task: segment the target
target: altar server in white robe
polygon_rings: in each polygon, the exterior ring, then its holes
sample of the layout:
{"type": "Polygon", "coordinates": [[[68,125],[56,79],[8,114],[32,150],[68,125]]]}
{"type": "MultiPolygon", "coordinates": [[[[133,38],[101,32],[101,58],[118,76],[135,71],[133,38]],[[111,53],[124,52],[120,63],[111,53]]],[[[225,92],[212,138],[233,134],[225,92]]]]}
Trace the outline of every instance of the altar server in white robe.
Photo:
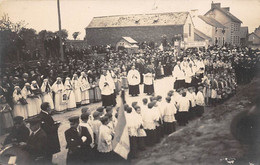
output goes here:
{"type": "Polygon", "coordinates": [[[72,109],[76,108],[75,94],[74,93],[70,78],[68,77],[67,77],[64,84],[65,90],[66,95],[67,93],[67,99],[68,97],[67,102],[67,108],[68,110],[72,110],[72,109]]]}
{"type": "Polygon", "coordinates": [[[34,95],[31,89],[31,85],[29,83],[25,83],[25,84],[21,92],[23,97],[25,98],[28,104],[27,105],[27,111],[28,117],[32,117],[38,114],[37,111],[37,104],[38,106],[37,100],[37,96],[34,95]]]}
{"type": "Polygon", "coordinates": [[[52,90],[55,94],[54,101],[54,107],[56,108],[54,108],[57,112],[61,112],[65,110],[66,108],[66,100],[63,99],[63,96],[64,86],[60,77],[57,77],[57,78],[53,85],[52,86],[52,90]]]}
{"type": "Polygon", "coordinates": [[[187,88],[191,86],[192,79],[193,75],[194,77],[195,75],[194,69],[192,63],[190,63],[189,63],[187,68],[186,66],[185,73],[185,87],[187,88]]]}
{"type": "Polygon", "coordinates": [[[149,70],[148,69],[146,74],[143,74],[144,80],[144,93],[148,94],[149,95],[153,94],[154,92],[154,80],[155,74],[154,74],[149,70]]]}
{"type": "Polygon", "coordinates": [[[42,95],[41,89],[39,87],[36,81],[32,81],[31,86],[32,92],[34,93],[37,105],[36,109],[37,107],[37,113],[38,115],[41,111],[41,108],[40,107],[42,103],[41,95],[42,95]]]}
{"type": "Polygon", "coordinates": [[[172,74],[173,78],[175,82],[174,83],[174,89],[176,90],[182,87],[185,87],[185,75],[181,67],[181,65],[180,61],[178,61],[176,66],[175,66],[173,71],[172,74]]]}
{"type": "Polygon", "coordinates": [[[80,85],[81,95],[81,100],[82,98],[81,104],[84,105],[88,104],[90,103],[89,96],[89,90],[87,90],[91,88],[90,87],[87,76],[85,73],[86,72],[81,72],[81,76],[79,78],[80,85]]]}
{"type": "Polygon", "coordinates": [[[109,106],[113,105],[114,106],[116,102],[115,99],[115,97],[113,97],[114,91],[114,82],[112,78],[108,73],[107,75],[107,72],[105,68],[103,68],[102,71],[102,75],[100,77],[99,85],[101,92],[102,102],[102,106],[109,106]]]}
{"type": "Polygon", "coordinates": [[[176,122],[175,115],[177,112],[176,106],[171,103],[171,97],[167,96],[169,97],[166,97],[166,101],[164,107],[163,106],[164,110],[163,119],[165,128],[164,131],[164,133],[168,135],[172,133],[173,132],[175,132],[176,128],[176,122]]]}
{"type": "Polygon", "coordinates": [[[14,106],[13,111],[13,117],[20,116],[21,116],[25,119],[29,118],[28,117],[27,110],[27,106],[26,102],[21,93],[21,90],[19,86],[15,86],[14,88],[13,97],[14,106]]]}
{"type": "Polygon", "coordinates": [[[196,101],[197,109],[196,107],[197,112],[198,113],[196,113],[198,117],[201,117],[204,112],[205,100],[205,98],[203,92],[203,87],[201,86],[199,86],[198,89],[199,90],[196,95],[196,101]]]}
{"type": "Polygon", "coordinates": [[[76,74],[74,74],[71,82],[75,96],[75,99],[77,107],[79,107],[81,104],[81,99],[82,101],[81,96],[80,83],[78,79],[78,75],[76,74]]]}
{"type": "Polygon", "coordinates": [[[138,95],[140,92],[139,88],[140,80],[140,74],[138,70],[136,70],[134,64],[131,68],[131,70],[129,70],[127,77],[127,79],[129,83],[129,94],[133,96],[138,96],[138,95]]]}
{"type": "Polygon", "coordinates": [[[41,85],[42,97],[43,102],[48,102],[50,106],[50,110],[51,108],[53,111],[54,107],[54,106],[52,94],[51,87],[49,82],[48,79],[44,79],[43,82],[42,87],[41,85]]]}

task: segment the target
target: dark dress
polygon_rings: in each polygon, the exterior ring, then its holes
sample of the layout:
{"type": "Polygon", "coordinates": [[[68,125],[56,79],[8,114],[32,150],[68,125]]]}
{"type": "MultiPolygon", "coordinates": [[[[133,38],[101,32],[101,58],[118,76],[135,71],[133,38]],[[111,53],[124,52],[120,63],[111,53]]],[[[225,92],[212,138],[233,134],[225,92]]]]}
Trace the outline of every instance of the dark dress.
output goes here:
{"type": "Polygon", "coordinates": [[[41,127],[45,132],[47,135],[48,153],[50,155],[60,152],[60,144],[58,134],[58,127],[59,125],[55,123],[53,119],[50,114],[46,114],[48,113],[46,112],[41,111],[39,115],[42,121],[41,126],[41,127]]]}

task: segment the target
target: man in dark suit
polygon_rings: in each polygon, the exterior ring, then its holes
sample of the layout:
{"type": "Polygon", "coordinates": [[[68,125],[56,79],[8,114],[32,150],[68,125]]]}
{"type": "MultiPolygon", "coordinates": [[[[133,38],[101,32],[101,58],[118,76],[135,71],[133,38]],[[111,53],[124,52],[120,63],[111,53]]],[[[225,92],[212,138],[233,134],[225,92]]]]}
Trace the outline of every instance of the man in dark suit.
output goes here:
{"type": "Polygon", "coordinates": [[[47,136],[45,132],[41,129],[40,124],[41,126],[41,122],[40,118],[36,117],[34,118],[29,120],[30,125],[31,133],[27,141],[27,143],[20,143],[23,147],[24,145],[24,150],[28,152],[29,153],[32,160],[33,160],[32,164],[47,164],[48,162],[46,161],[47,149],[49,147],[47,144],[47,136]]]}
{"type": "Polygon", "coordinates": [[[11,132],[6,138],[4,142],[4,145],[12,143],[16,143],[25,142],[27,141],[30,133],[29,129],[25,126],[23,119],[23,117],[21,116],[17,116],[13,119],[14,121],[14,126],[11,131],[11,132]]]}
{"type": "Polygon", "coordinates": [[[65,131],[65,135],[66,141],[67,143],[66,148],[68,148],[67,159],[67,165],[72,164],[80,164],[85,162],[86,163],[88,157],[89,156],[84,154],[88,152],[85,151],[88,150],[92,140],[91,136],[86,127],[79,126],[79,116],[69,117],[70,124],[70,128],[69,129],[65,131]]]}
{"type": "Polygon", "coordinates": [[[58,129],[60,124],[59,122],[55,122],[52,117],[49,113],[50,111],[50,107],[49,103],[45,102],[44,101],[41,105],[41,111],[39,115],[39,116],[41,120],[41,127],[45,132],[47,135],[47,146],[48,144],[47,153],[47,159],[49,162],[50,163],[52,162],[52,158],[53,154],[60,152],[60,144],[58,134],[58,129]]]}

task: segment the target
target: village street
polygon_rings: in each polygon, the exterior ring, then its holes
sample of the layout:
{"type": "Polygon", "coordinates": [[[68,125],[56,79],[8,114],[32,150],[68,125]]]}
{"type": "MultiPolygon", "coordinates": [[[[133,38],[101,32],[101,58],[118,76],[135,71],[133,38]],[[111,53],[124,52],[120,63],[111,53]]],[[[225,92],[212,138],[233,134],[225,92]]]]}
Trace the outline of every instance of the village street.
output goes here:
{"type": "MultiPolygon", "coordinates": [[[[69,123],[68,118],[74,115],[81,115],[81,109],[82,107],[78,108],[73,111],[71,111],[61,114],[57,114],[53,116],[54,120],[56,120],[61,121],[61,125],[58,132],[59,132],[59,136],[61,148],[61,152],[58,153],[54,155],[53,159],[53,163],[55,163],[59,165],[61,165],[65,164],[67,152],[66,146],[66,142],[65,138],[64,133],[69,127],[69,123]]],[[[168,91],[173,89],[173,77],[166,77],[161,79],[155,80],[155,95],[161,95],[164,99],[166,96],[168,91]]],[[[130,106],[132,102],[137,101],[139,106],[140,105],[142,104],[142,99],[145,98],[149,98],[149,96],[143,93],[143,85],[140,85],[140,95],[137,97],[132,97],[128,95],[128,90],[126,90],[126,101],[130,106]]],[[[100,102],[88,105],[86,106],[88,107],[93,111],[97,108],[103,104],[100,102]]],[[[121,103],[121,99],[118,94],[117,99],[117,106],[120,106],[121,103]]]]}

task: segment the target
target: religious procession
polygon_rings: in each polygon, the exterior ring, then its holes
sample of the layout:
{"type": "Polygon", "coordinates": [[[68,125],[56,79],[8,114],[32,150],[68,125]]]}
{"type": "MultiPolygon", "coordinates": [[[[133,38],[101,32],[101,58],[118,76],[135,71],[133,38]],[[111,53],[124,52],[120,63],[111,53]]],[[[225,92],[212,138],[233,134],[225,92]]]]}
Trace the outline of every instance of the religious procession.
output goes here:
{"type": "MultiPolygon", "coordinates": [[[[211,6],[203,16],[198,14],[198,9],[192,9],[198,4],[187,2],[191,11],[179,12],[176,7],[185,6],[183,2],[176,1],[170,12],[154,12],[161,5],[165,9],[171,5],[155,1],[149,14],[143,12],[150,11],[148,2],[144,2],[142,12],[137,10],[138,6],[129,2],[111,6],[100,1],[73,3],[58,0],[56,5],[49,1],[35,2],[6,2],[0,3],[8,14],[1,13],[0,28],[1,45],[0,58],[0,164],[35,165],[84,165],[103,165],[179,164],[259,164],[260,132],[259,93],[258,95],[260,52],[260,26],[249,34],[252,23],[244,21],[250,26],[242,27],[242,21],[232,14],[229,7],[221,7],[221,3],[201,1],[197,3],[211,6]],[[53,13],[51,6],[57,5],[59,29],[55,32],[44,19],[52,21],[53,17],[42,17],[42,23],[34,22],[31,16],[35,13],[26,16],[25,9],[40,3],[44,6],[36,13],[53,13]],[[20,16],[30,23],[28,28],[26,22],[10,20],[11,16],[20,16]],[[125,14],[125,9],[132,5],[133,11],[143,14],[125,14]],[[80,32],[73,28],[84,29],[84,40],[79,40],[80,32]],[[69,31],[61,28],[61,15],[64,16],[64,25],[69,31]],[[61,9],[71,11],[71,16],[61,13],[61,9]],[[118,6],[122,7],[123,15],[116,13],[118,6]],[[24,9],[11,10],[12,6],[20,6],[24,9]],[[82,10],[94,13],[90,15],[78,12],[82,10]],[[73,29],[72,40],[67,36],[73,29]],[[89,25],[80,25],[87,20],[89,25]],[[102,10],[106,16],[100,16],[102,10]],[[73,18],[74,23],[67,18],[73,18]],[[50,10],[46,11],[48,5],[50,10]]],[[[243,6],[241,1],[233,4],[235,9],[243,6]]]]}

